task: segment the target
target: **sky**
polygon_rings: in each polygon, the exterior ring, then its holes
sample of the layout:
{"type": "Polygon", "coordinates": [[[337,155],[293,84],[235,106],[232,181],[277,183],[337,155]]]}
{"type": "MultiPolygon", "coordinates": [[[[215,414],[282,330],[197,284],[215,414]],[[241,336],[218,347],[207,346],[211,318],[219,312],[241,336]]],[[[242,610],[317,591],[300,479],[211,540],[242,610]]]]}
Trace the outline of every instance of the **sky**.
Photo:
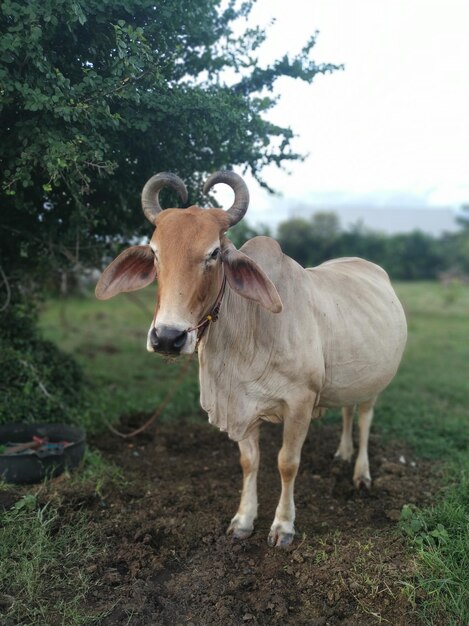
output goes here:
{"type": "MultiPolygon", "coordinates": [[[[287,219],[295,205],[336,205],[456,207],[469,201],[469,0],[275,0],[258,0],[248,23],[267,26],[275,18],[260,54],[261,65],[287,53],[297,53],[315,30],[320,32],[311,56],[315,61],[346,65],[344,70],[317,77],[310,86],[287,78],[277,82],[276,93],[280,95],[279,104],[268,114],[271,120],[281,125],[291,126],[297,135],[292,147],[309,155],[304,163],[288,164],[288,174],[273,166],[264,170],[263,174],[268,183],[281,193],[280,199],[270,196],[249,176],[244,177],[252,193],[248,219],[253,224],[287,219]]],[[[225,206],[233,196],[226,188],[218,193],[218,199],[225,206]]]]}

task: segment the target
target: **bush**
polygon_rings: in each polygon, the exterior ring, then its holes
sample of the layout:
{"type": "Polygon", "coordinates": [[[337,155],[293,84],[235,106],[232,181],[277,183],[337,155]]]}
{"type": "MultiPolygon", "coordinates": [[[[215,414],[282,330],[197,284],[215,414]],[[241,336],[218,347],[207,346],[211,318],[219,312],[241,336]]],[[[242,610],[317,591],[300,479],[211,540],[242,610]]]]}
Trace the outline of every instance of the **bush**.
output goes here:
{"type": "Polygon", "coordinates": [[[16,302],[10,305],[0,316],[0,423],[13,422],[55,422],[78,423],[84,403],[84,378],[80,368],[73,358],[63,353],[53,344],[40,338],[35,321],[37,314],[36,308],[25,304],[23,298],[17,297],[16,302]]]}

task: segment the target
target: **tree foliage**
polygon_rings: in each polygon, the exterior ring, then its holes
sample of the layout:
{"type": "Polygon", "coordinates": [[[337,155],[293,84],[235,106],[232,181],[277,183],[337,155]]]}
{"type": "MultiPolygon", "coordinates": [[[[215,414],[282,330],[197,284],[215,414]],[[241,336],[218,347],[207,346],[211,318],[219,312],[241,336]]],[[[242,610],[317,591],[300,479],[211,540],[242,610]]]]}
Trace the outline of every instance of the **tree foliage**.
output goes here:
{"type": "Polygon", "coordinates": [[[55,345],[38,337],[36,325],[37,309],[30,303],[18,302],[16,298],[3,313],[0,338],[0,424],[14,421],[35,422],[80,422],[86,402],[83,374],[74,359],[60,351],[55,345]]]}
{"type": "Polygon", "coordinates": [[[461,231],[455,237],[449,238],[446,242],[446,249],[452,260],[452,265],[460,268],[467,274],[469,274],[469,204],[463,204],[458,218],[458,222],[461,227],[461,231]]]}
{"type": "Polygon", "coordinates": [[[316,212],[310,219],[293,218],[284,222],[279,225],[277,237],[285,253],[292,257],[304,266],[313,266],[333,256],[334,245],[339,236],[340,230],[340,221],[334,212],[316,212]]]}
{"type": "Polygon", "coordinates": [[[294,218],[281,223],[278,228],[277,237],[284,251],[305,267],[317,265],[329,259],[345,256],[358,256],[374,262],[385,268],[393,279],[410,280],[426,280],[438,278],[441,272],[449,270],[456,274],[469,272],[469,227],[459,232],[434,237],[418,230],[408,233],[401,233],[390,235],[365,229],[360,226],[347,230],[342,229],[337,216],[333,213],[322,212],[313,215],[310,219],[294,218]]]}
{"type": "Polygon", "coordinates": [[[242,220],[228,231],[228,235],[231,240],[238,249],[247,241],[252,238],[259,235],[272,236],[272,229],[267,225],[260,225],[256,227],[252,227],[246,220],[242,220]]]}
{"type": "Polygon", "coordinates": [[[233,29],[248,16],[255,1],[211,0],[32,0],[27,2],[3,0],[0,10],[0,117],[2,210],[0,220],[0,263],[8,272],[41,268],[41,276],[49,266],[71,266],[90,257],[113,237],[128,238],[146,230],[139,207],[139,193],[145,181],[158,170],[177,171],[194,190],[209,171],[241,164],[259,179],[264,165],[302,158],[291,147],[293,132],[264,119],[277,100],[271,93],[276,80],[284,76],[311,82],[316,74],[334,70],[332,65],[317,65],[311,58],[315,34],[295,57],[284,56],[265,67],[259,66],[256,53],[267,35],[261,28],[246,28],[239,35],[233,29]]]}

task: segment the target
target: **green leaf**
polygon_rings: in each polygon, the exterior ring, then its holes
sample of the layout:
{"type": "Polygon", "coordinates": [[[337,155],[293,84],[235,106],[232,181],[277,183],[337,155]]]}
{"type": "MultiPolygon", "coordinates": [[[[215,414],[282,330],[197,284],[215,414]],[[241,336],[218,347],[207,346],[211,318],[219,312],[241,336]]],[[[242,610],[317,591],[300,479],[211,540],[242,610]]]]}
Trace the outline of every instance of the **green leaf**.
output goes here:
{"type": "Polygon", "coordinates": [[[30,512],[34,511],[37,505],[37,501],[36,497],[32,494],[28,494],[24,496],[13,505],[12,509],[15,513],[26,512],[30,512]]]}

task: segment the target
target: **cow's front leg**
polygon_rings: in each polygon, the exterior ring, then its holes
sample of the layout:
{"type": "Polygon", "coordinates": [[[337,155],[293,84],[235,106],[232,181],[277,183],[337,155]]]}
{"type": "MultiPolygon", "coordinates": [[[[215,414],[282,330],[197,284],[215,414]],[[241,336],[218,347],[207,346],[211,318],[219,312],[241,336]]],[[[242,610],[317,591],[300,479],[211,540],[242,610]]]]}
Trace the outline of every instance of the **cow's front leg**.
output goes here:
{"type": "Polygon", "coordinates": [[[257,477],[260,457],[259,448],[259,427],[257,426],[246,439],[239,442],[240,456],[240,462],[243,473],[243,486],[241,498],[238,510],[231,522],[227,532],[232,534],[234,539],[244,539],[250,536],[254,527],[254,522],[257,516],[257,477]]]}
{"type": "Polygon", "coordinates": [[[280,499],[277,507],[275,517],[268,538],[269,546],[288,547],[293,541],[295,532],[294,527],[295,514],[294,493],[294,485],[300,461],[301,451],[311,420],[311,409],[303,414],[289,418],[285,418],[283,438],[283,444],[278,456],[278,465],[281,478],[282,487],[280,499]]]}

